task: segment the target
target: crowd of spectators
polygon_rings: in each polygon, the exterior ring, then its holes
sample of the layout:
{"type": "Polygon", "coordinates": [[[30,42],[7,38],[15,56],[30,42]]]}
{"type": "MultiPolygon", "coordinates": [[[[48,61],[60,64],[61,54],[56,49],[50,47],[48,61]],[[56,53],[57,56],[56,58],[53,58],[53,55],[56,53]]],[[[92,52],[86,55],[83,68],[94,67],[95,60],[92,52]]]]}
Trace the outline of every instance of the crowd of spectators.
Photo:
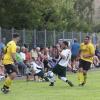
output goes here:
{"type": "MultiPolygon", "coordinates": [[[[48,72],[51,68],[55,67],[55,66],[59,60],[59,52],[61,52],[61,47],[59,43],[56,44],[56,45],[49,47],[45,47],[41,48],[39,47],[35,47],[30,50],[25,46],[20,47],[18,46],[17,45],[16,62],[16,67],[18,74],[18,76],[25,76],[26,74],[26,78],[27,82],[29,80],[37,80],[35,81],[43,80],[44,76],[44,73],[48,72]],[[40,74],[37,74],[38,73],[40,74]],[[40,76],[42,77],[39,77],[40,76]]],[[[78,61],[77,57],[79,52],[80,46],[80,45],[76,39],[75,39],[70,48],[69,46],[69,49],[71,49],[72,55],[72,57],[70,61],[67,69],[70,71],[75,72],[73,73],[77,72],[78,65],[78,61]]],[[[3,49],[5,46],[0,40],[0,79],[4,78],[4,67],[2,63],[3,49]]],[[[93,66],[96,67],[100,67],[100,52],[98,46],[96,46],[96,48],[95,53],[93,66]]]]}

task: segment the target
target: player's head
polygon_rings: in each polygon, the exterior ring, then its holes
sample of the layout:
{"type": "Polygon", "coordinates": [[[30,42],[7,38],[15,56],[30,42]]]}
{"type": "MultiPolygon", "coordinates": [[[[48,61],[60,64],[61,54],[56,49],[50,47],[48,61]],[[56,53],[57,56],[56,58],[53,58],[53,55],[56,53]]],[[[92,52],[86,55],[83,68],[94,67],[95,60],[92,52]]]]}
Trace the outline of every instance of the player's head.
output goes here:
{"type": "Polygon", "coordinates": [[[15,33],[13,35],[13,40],[15,40],[16,44],[20,39],[20,38],[19,34],[15,33]]]}
{"type": "Polygon", "coordinates": [[[88,36],[86,36],[84,40],[84,43],[87,44],[90,42],[90,37],[88,36]]]}
{"type": "Polygon", "coordinates": [[[61,45],[61,48],[64,49],[68,47],[69,43],[67,41],[63,41],[61,45]]]}

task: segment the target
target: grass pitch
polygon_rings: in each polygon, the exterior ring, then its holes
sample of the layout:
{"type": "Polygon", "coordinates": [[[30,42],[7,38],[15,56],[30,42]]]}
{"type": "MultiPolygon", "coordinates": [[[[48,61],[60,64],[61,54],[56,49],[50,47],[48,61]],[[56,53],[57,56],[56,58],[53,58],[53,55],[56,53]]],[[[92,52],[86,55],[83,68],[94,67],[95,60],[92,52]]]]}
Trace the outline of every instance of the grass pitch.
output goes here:
{"type": "MultiPolygon", "coordinates": [[[[76,74],[68,74],[68,78],[73,82],[75,86],[74,87],[70,87],[65,83],[60,80],[57,79],[57,81],[54,87],[48,87],[49,83],[45,82],[27,82],[24,80],[16,80],[14,81],[12,86],[11,88],[11,92],[8,94],[4,94],[0,92],[0,100],[100,100],[100,71],[92,71],[88,73],[88,80],[87,84],[83,87],[79,87],[78,85],[77,76],[76,74]]],[[[0,82],[0,87],[2,87],[3,82],[0,82]]]]}

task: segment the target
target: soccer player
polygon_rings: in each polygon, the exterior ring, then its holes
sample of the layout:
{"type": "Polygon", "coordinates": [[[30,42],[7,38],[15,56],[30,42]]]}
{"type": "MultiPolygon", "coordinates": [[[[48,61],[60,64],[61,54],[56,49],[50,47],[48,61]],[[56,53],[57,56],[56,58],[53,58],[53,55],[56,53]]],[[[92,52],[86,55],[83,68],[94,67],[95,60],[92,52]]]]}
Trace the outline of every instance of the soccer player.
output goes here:
{"type": "MultiPolygon", "coordinates": [[[[63,51],[59,53],[60,57],[60,58],[57,64],[53,69],[53,73],[59,76],[58,77],[58,78],[69,84],[72,88],[73,85],[72,82],[67,79],[66,76],[66,69],[68,65],[69,61],[71,57],[71,51],[68,47],[68,42],[66,41],[64,41],[61,46],[62,50],[63,51]]],[[[54,79],[53,75],[51,75],[51,79],[49,79],[51,83],[50,84],[49,86],[54,86],[55,79],[54,81],[55,77],[54,79]]]]}
{"type": "Polygon", "coordinates": [[[14,64],[16,61],[15,57],[16,59],[16,50],[17,46],[16,45],[19,40],[20,39],[18,34],[13,34],[13,39],[9,42],[7,44],[5,48],[4,53],[5,53],[3,59],[3,63],[5,67],[6,73],[8,74],[6,79],[5,80],[3,87],[2,89],[1,87],[1,91],[6,94],[7,93],[9,92],[9,89],[12,83],[12,80],[14,80],[16,76],[16,74],[17,72],[14,64]]]}
{"type": "Polygon", "coordinates": [[[79,56],[80,57],[79,64],[79,70],[78,74],[79,86],[84,86],[86,82],[87,76],[87,72],[90,68],[92,62],[93,64],[93,58],[95,54],[95,50],[93,45],[90,41],[90,37],[88,36],[86,36],[84,40],[84,43],[81,43],[80,47],[80,51],[79,56]]]}

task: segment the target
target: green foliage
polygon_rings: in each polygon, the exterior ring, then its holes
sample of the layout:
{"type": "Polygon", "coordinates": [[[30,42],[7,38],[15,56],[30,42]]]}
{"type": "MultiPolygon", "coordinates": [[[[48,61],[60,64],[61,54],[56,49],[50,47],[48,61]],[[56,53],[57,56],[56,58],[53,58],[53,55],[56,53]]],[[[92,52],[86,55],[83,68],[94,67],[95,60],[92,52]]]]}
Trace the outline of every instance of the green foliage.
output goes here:
{"type": "Polygon", "coordinates": [[[100,24],[99,24],[95,26],[93,30],[96,32],[100,32],[100,24]]]}
{"type": "MultiPolygon", "coordinates": [[[[79,28],[83,30],[80,30],[80,31],[84,31],[84,30],[88,31],[89,30],[88,27],[90,27],[90,23],[88,23],[86,19],[85,21],[82,16],[83,16],[83,13],[81,13],[84,9],[85,11],[85,7],[86,2],[82,1],[82,3],[78,1],[81,1],[79,0],[0,0],[0,25],[1,27],[10,28],[14,27],[18,29],[22,28],[33,29],[44,30],[42,29],[54,30],[52,29],[60,30],[75,31],[79,31],[79,30],[79,28]],[[77,5],[81,5],[80,10],[80,15],[77,11],[77,5]],[[86,23],[86,27],[85,25],[86,23]],[[82,20],[84,21],[81,21],[82,20]]],[[[89,6],[91,9],[91,6],[89,5],[91,2],[86,6],[89,6]]]]}

